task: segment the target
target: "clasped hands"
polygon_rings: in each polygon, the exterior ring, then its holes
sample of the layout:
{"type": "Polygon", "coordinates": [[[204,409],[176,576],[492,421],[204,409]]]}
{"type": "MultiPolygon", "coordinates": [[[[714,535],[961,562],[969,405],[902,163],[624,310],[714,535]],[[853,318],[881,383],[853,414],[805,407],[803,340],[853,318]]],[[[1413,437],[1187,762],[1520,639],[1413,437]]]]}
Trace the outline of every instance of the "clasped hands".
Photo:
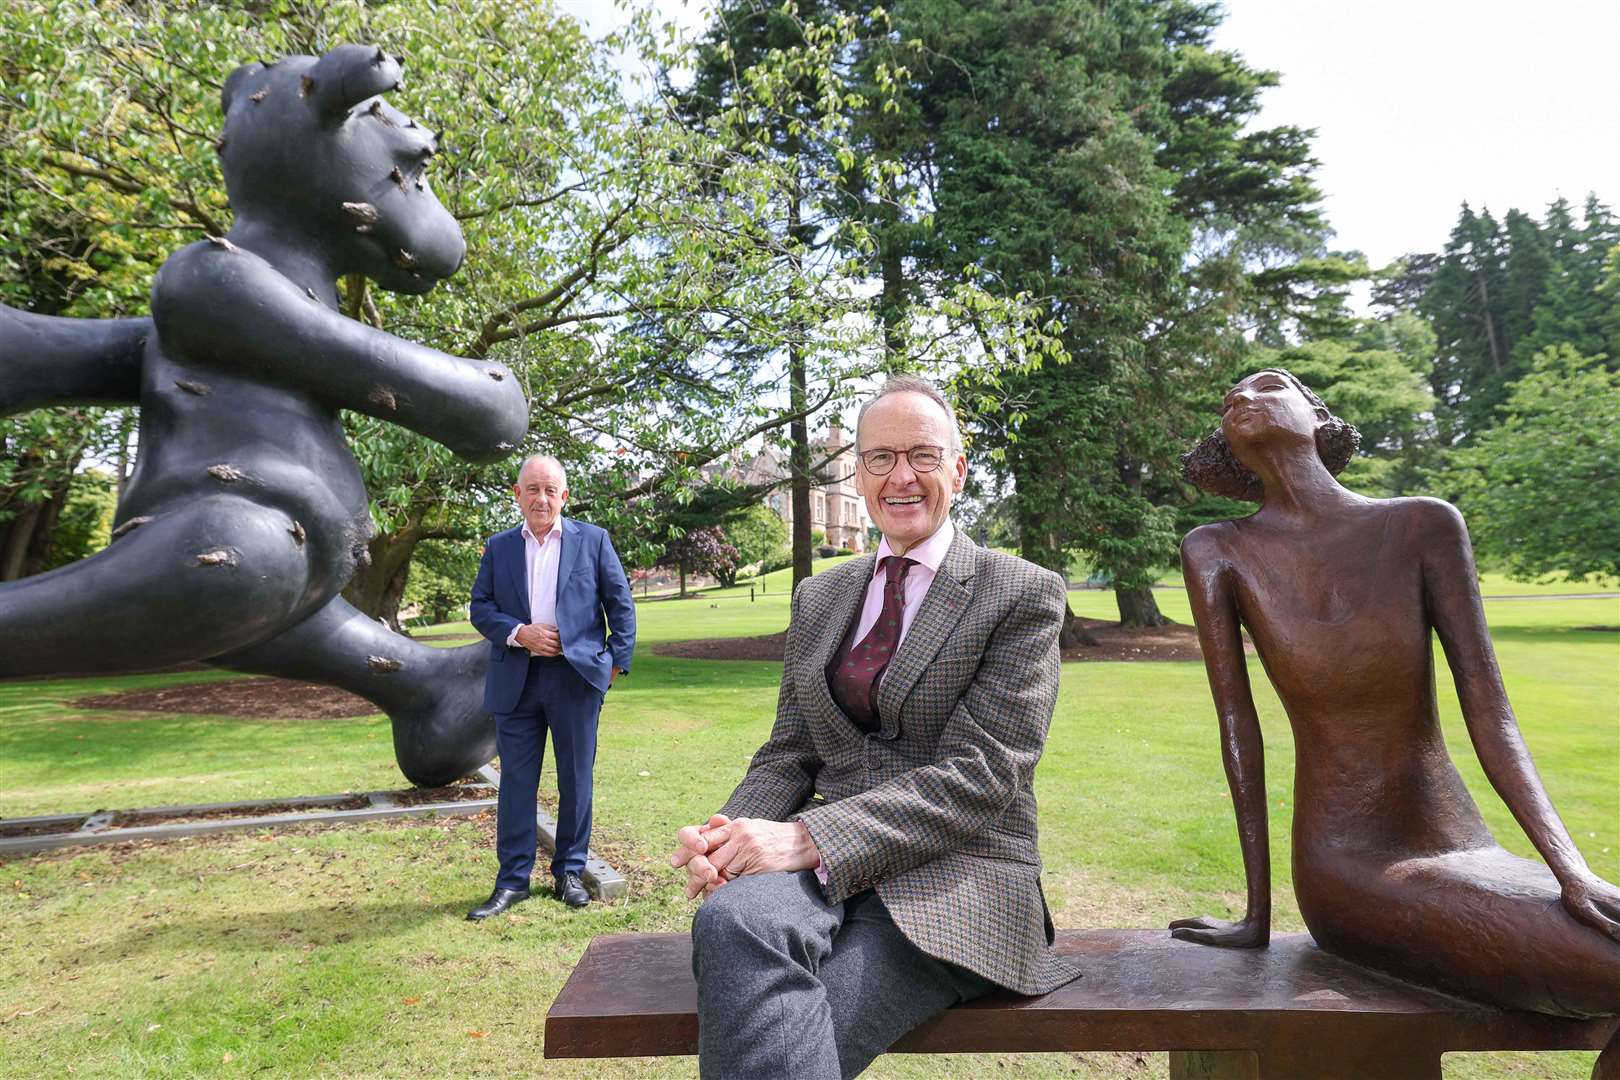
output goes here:
{"type": "Polygon", "coordinates": [[[515,642],[535,655],[551,657],[562,655],[562,649],[559,630],[556,626],[544,624],[525,624],[516,631],[515,642]]]}
{"type": "Polygon", "coordinates": [[[806,827],[800,822],[780,822],[750,818],[731,819],[716,813],[706,824],[684,827],[677,832],[678,847],[671,857],[671,866],[687,870],[686,896],[690,899],[701,895],[706,896],[733,878],[747,874],[814,869],[821,861],[820,854],[806,827]]]}

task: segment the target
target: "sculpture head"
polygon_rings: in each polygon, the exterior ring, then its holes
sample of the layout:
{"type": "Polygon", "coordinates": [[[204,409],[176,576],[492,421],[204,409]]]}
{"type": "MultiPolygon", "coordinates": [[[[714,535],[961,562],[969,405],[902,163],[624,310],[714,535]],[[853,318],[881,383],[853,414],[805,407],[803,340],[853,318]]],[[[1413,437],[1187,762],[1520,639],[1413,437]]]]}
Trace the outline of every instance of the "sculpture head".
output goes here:
{"type": "Polygon", "coordinates": [[[1321,398],[1288,371],[1279,368],[1260,370],[1237,383],[1223,399],[1220,427],[1181,459],[1184,478],[1211,494],[1257,502],[1264,496],[1264,484],[1249,464],[1261,450],[1316,454],[1331,475],[1338,476],[1360,445],[1360,431],[1330,412],[1321,398]]]}
{"type": "Polygon", "coordinates": [[[343,44],[319,58],[295,55],[268,65],[258,62],[239,67],[228,77],[221,96],[226,120],[219,151],[228,194],[239,221],[254,221],[319,252],[336,274],[362,273],[390,291],[421,294],[459,269],[466,247],[458,224],[429,188],[424,172],[438,148],[434,135],[382,101],[382,93],[401,87],[401,63],[377,48],[343,44]]]}

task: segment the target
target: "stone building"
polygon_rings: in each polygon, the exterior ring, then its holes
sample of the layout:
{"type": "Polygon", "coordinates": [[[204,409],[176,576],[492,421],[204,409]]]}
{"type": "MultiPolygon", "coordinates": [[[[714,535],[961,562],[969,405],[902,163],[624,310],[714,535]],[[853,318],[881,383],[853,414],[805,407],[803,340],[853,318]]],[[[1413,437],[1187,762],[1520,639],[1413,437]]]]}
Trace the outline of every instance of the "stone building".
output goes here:
{"type": "MultiPolygon", "coordinates": [[[[829,546],[865,553],[870,522],[862,497],[855,490],[853,442],[835,425],[822,440],[811,440],[811,464],[830,458],[819,472],[826,482],[811,489],[811,527],[824,533],[829,546]]],[[[789,476],[787,451],[767,446],[742,469],[744,482],[754,484],[789,476]]],[[[790,492],[785,485],[766,497],[766,504],[785,522],[791,536],[793,517],[790,492]]]]}

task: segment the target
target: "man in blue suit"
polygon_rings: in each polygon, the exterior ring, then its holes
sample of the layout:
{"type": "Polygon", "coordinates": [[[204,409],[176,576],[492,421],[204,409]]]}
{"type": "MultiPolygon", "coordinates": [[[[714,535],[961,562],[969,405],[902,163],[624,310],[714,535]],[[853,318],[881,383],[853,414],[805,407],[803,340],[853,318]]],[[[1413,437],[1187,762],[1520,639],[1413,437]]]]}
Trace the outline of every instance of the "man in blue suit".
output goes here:
{"type": "Polygon", "coordinates": [[[559,808],[555,853],[551,864],[555,896],[572,907],[584,907],[590,896],[581,882],[591,829],[592,779],[600,704],[615,678],[629,671],[635,636],[635,613],[627,577],[604,529],[561,516],[568,494],[565,471],[554,456],[533,456],[524,461],[513,489],[524,523],[487,541],[471,597],[472,624],[490,641],[492,655],[486,680],[485,707],[495,717],[502,776],[498,804],[498,879],[490,897],[466,916],[475,922],[496,915],[528,897],[537,842],[536,809],[538,782],[546,735],[550,731],[558,774],[559,808]]]}

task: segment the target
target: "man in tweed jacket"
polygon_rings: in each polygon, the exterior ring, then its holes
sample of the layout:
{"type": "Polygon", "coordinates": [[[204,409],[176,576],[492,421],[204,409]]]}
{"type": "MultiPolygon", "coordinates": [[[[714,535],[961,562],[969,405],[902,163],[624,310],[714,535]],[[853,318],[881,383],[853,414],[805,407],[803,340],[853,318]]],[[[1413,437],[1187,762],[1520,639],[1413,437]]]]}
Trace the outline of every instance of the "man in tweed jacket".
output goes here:
{"type": "Polygon", "coordinates": [[[920,379],[894,379],[863,407],[857,426],[856,484],[884,538],[878,552],[802,582],[794,596],[774,732],[728,801],[705,825],[682,828],[673,865],[687,867],[689,895],[707,894],[694,922],[694,968],[699,984],[700,1066],[704,1077],[827,1077],[856,1075],[907,1030],[941,1010],[1001,986],[1023,994],[1046,993],[1079,973],[1049,948],[1053,932],[1040,887],[1033,772],[1043,748],[1058,689],[1064,586],[1059,577],[1022,560],[977,547],[950,524],[948,510],[967,473],[954,415],[938,391],[920,379]]]}

